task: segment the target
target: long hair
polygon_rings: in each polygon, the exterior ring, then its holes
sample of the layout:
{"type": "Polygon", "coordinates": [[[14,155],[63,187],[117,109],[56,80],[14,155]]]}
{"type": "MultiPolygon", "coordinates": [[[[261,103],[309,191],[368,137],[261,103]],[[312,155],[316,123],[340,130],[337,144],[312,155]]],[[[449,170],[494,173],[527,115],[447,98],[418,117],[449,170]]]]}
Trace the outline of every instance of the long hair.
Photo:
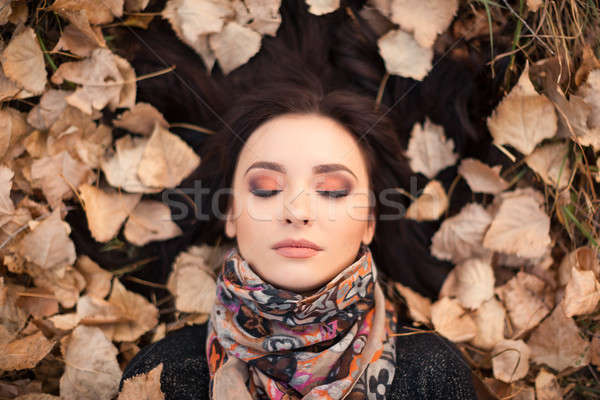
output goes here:
{"type": "MultiPolygon", "coordinates": [[[[337,12],[321,16],[310,15],[303,0],[282,1],[281,11],[282,21],[276,37],[263,36],[260,52],[248,62],[225,76],[217,65],[209,72],[198,55],[176,38],[165,21],[157,21],[149,30],[135,33],[139,40],[118,45],[140,75],[171,65],[177,66],[174,73],[138,82],[138,101],[150,102],[162,112],[170,122],[185,122],[198,125],[217,133],[206,134],[186,129],[173,129],[202,156],[200,167],[181,185],[182,192],[199,182],[213,193],[222,188],[230,187],[237,157],[250,133],[269,118],[286,113],[318,113],[335,119],[357,138],[368,165],[371,188],[375,194],[386,188],[422,189],[428,179],[411,171],[403,154],[412,126],[428,117],[435,123],[443,125],[447,136],[453,139],[456,152],[463,156],[475,154],[477,148],[479,158],[494,158],[494,153],[485,153],[490,146],[485,130],[485,118],[497,100],[491,93],[496,93],[495,82],[478,87],[477,83],[485,73],[483,60],[437,55],[434,60],[435,67],[422,82],[391,75],[383,89],[380,105],[375,100],[386,72],[377,47],[377,35],[360,13],[365,1],[345,1],[337,12]]],[[[451,264],[433,257],[429,250],[431,236],[439,228],[439,221],[419,222],[398,218],[389,220],[378,220],[371,248],[375,261],[384,274],[432,298],[436,296],[451,264]]],[[[156,255],[160,259],[153,264],[153,280],[165,280],[174,256],[192,243],[220,244],[224,239],[222,218],[197,219],[191,212],[189,217],[177,221],[185,232],[180,238],[146,246],[138,256],[156,255]]],[[[459,209],[470,194],[464,184],[458,183],[451,198],[450,213],[459,209]]],[[[399,193],[388,197],[389,202],[376,204],[376,215],[394,212],[389,204],[406,204],[407,199],[399,193]]],[[[450,168],[437,176],[447,189],[456,175],[456,168],[450,168]]],[[[205,211],[214,209],[208,194],[197,205],[205,211]]],[[[225,212],[228,198],[220,197],[218,211],[225,212]]],[[[191,203],[189,196],[178,196],[173,197],[191,203]]]]}

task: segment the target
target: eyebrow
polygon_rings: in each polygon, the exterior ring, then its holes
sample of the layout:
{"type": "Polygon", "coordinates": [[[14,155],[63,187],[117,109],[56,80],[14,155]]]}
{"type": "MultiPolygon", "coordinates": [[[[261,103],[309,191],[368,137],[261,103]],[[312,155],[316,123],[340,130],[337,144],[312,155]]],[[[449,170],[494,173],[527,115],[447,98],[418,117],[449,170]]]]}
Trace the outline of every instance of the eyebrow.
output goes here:
{"type": "MultiPolygon", "coordinates": [[[[322,164],[312,167],[314,173],[317,174],[327,173],[341,170],[349,172],[351,174],[358,180],[357,176],[347,167],[342,164],[331,163],[333,164],[322,164]]],[[[245,171],[244,176],[253,168],[261,168],[273,170],[282,173],[286,173],[286,168],[282,165],[278,163],[265,161],[256,161],[245,171]]]]}

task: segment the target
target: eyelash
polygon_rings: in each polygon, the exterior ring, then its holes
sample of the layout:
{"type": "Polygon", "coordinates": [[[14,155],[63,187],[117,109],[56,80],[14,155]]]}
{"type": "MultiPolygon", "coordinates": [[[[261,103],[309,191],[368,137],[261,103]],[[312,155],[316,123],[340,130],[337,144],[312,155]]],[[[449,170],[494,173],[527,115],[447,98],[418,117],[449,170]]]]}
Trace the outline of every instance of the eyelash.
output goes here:
{"type": "MultiPolygon", "coordinates": [[[[347,190],[339,190],[335,191],[316,191],[321,194],[322,194],[326,197],[335,198],[339,198],[347,196],[349,191],[347,190]]],[[[265,190],[255,189],[250,191],[256,196],[265,198],[270,197],[282,191],[280,190],[265,190]]]]}

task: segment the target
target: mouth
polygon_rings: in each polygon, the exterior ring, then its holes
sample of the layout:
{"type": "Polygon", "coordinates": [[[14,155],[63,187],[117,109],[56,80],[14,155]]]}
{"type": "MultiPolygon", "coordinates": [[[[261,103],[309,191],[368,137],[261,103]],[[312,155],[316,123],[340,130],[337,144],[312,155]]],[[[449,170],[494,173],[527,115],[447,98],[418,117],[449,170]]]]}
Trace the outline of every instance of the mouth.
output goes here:
{"type": "Polygon", "coordinates": [[[272,247],[277,253],[285,257],[292,258],[308,258],[313,256],[323,249],[314,243],[304,239],[298,240],[290,239],[286,239],[275,244],[272,247]]]}

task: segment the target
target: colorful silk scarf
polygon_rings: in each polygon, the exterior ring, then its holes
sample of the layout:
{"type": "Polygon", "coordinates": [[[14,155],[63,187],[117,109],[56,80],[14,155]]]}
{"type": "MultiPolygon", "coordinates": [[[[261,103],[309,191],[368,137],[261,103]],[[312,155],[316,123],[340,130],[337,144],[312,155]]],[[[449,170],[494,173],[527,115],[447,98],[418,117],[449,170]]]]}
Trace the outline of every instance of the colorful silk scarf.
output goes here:
{"type": "Polygon", "coordinates": [[[362,244],[357,259],[324,286],[308,296],[275,287],[261,279],[234,248],[227,253],[217,283],[217,297],[209,322],[206,350],[211,378],[210,393],[213,400],[288,399],[384,399],[386,390],[391,384],[395,370],[395,340],[391,335],[395,330],[397,321],[393,305],[385,298],[377,280],[377,271],[368,246],[362,244]]]}

